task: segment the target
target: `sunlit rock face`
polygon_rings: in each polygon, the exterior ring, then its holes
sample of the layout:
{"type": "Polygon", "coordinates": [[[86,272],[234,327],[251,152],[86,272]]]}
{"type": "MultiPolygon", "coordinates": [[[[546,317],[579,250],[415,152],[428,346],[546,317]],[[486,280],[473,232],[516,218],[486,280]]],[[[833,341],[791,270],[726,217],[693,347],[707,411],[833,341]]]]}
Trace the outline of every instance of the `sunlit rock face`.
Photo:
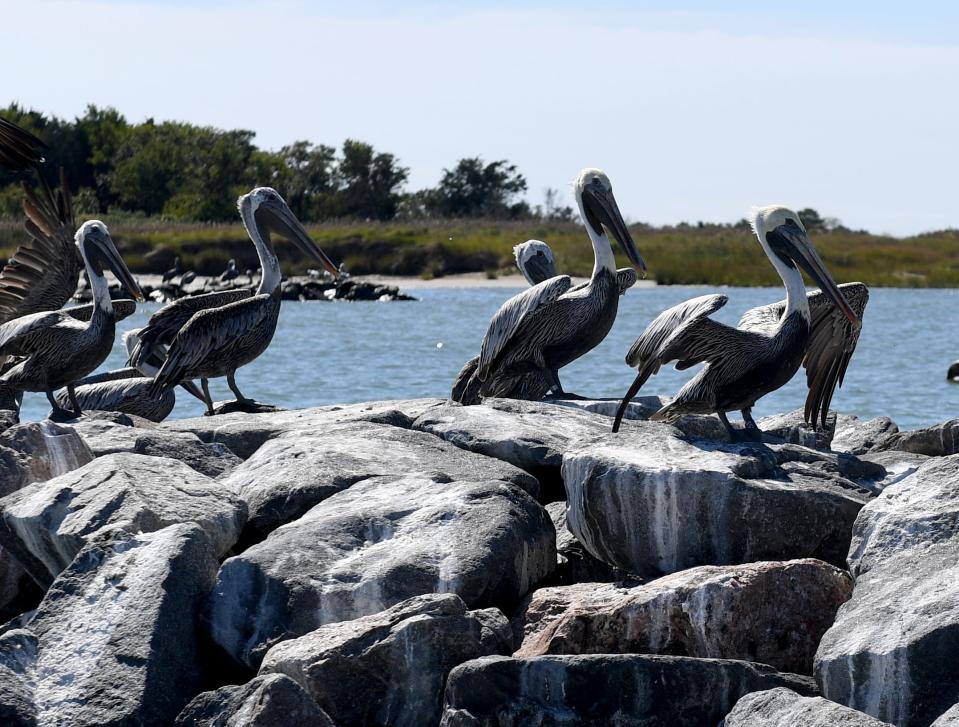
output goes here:
{"type": "Polygon", "coordinates": [[[522,643],[515,655],[610,653],[645,653],[733,659],[766,663],[784,671],[812,674],[814,655],[821,636],[833,622],[837,608],[851,595],[852,581],[846,573],[821,561],[811,559],[783,562],[764,562],[733,566],[701,566],[635,586],[593,583],[538,589],[524,603],[513,622],[522,643]]]}
{"type": "Polygon", "coordinates": [[[808,696],[817,693],[811,679],[779,672],[767,666],[740,661],[667,656],[633,655],[568,655],[523,658],[485,657],[456,666],[448,678],[442,723],[443,727],[517,727],[538,724],[572,727],[579,725],[642,725],[646,727],[674,727],[678,725],[717,725],[743,694],[783,686],[808,696]]]}
{"type": "Polygon", "coordinates": [[[514,604],[555,567],[555,532],[546,511],[521,488],[501,481],[452,480],[442,476],[411,475],[397,478],[369,478],[329,497],[294,522],[276,529],[267,539],[223,563],[207,607],[211,637],[238,661],[256,668],[268,648],[282,640],[304,634],[323,625],[373,614],[413,596],[428,593],[456,593],[472,608],[514,604]]]}
{"type": "Polygon", "coordinates": [[[0,544],[11,553],[39,584],[47,587],[99,529],[116,525],[132,532],[149,532],[177,522],[195,522],[206,531],[217,553],[223,554],[237,541],[246,516],[246,505],[227,488],[177,460],[133,454],[113,454],[98,458],[81,468],[44,482],[34,483],[0,500],[0,544]]]}
{"type": "Polygon", "coordinates": [[[354,620],[327,625],[298,638],[279,643],[268,652],[260,668],[260,674],[276,672],[288,675],[304,686],[317,703],[337,724],[390,725],[401,727],[435,724],[439,721],[447,675],[453,667],[468,660],[492,654],[509,654],[512,644],[509,623],[499,610],[469,611],[462,599],[453,594],[429,594],[412,598],[384,611],[354,620]]]}
{"type": "Polygon", "coordinates": [[[78,468],[94,459],[94,454],[80,436],[70,427],[45,421],[17,424],[0,433],[0,496],[6,495],[30,483],[44,481],[78,468]]]}
{"type": "Polygon", "coordinates": [[[789,689],[782,687],[748,694],[740,699],[723,723],[725,727],[889,727],[888,723],[877,720],[863,713],[837,704],[820,697],[804,697],[789,689]]]}
{"type": "Polygon", "coordinates": [[[9,724],[91,725],[114,724],[168,725],[203,682],[196,638],[200,600],[212,585],[218,564],[208,535],[195,524],[178,524],[150,533],[134,535],[122,530],[105,530],[86,546],[50,588],[35,614],[23,628],[5,632],[0,638],[0,712],[9,724]]]}
{"type": "Polygon", "coordinates": [[[840,609],[835,625],[824,635],[816,656],[815,672],[825,697],[903,727],[929,724],[954,704],[959,688],[959,674],[954,656],[959,650],[959,498],[959,455],[932,459],[911,476],[885,489],[880,496],[863,509],[856,521],[848,562],[856,579],[852,599],[840,609]]]}
{"type": "Polygon", "coordinates": [[[858,460],[789,445],[731,444],[685,439],[677,429],[655,423],[636,423],[616,436],[575,444],[563,457],[562,474],[568,496],[567,519],[569,529],[594,557],[644,577],[654,577],[705,564],[729,564],[814,557],[841,567],[845,564],[853,522],[860,508],[872,498],[868,491],[850,478],[869,473],[858,460]]]}

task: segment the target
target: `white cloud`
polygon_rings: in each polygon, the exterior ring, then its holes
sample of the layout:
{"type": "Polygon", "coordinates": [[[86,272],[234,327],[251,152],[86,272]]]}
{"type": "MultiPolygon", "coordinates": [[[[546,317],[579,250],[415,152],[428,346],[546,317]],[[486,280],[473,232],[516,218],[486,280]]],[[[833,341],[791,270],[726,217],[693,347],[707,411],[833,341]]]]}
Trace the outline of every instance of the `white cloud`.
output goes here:
{"type": "Polygon", "coordinates": [[[87,102],[116,106],[134,121],[150,116],[256,130],[259,144],[272,148],[301,137],[334,144],[351,135],[393,152],[412,169],[412,187],[434,184],[443,167],[468,154],[511,159],[527,174],[534,202],[546,186],[565,187],[583,165],[606,167],[624,211],[632,218],[660,222],[737,219],[752,205],[773,200],[817,208],[854,226],[905,233],[957,224],[953,175],[959,160],[954,128],[959,104],[951,90],[959,73],[959,48],[900,43],[885,37],[859,38],[767,21],[716,30],[676,14],[509,10],[387,12],[341,15],[293,4],[233,4],[208,6],[31,2],[6,8],[5,56],[30,59],[4,78],[5,99],[69,117],[81,112],[87,102]]]}

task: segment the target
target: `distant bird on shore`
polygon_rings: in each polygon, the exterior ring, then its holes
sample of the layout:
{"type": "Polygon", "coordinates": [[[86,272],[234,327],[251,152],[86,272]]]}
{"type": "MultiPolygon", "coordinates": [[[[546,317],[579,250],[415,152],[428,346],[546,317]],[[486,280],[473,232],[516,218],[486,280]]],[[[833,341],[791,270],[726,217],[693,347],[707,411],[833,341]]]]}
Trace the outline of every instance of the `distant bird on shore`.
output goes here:
{"type": "Polygon", "coordinates": [[[176,256],[174,262],[173,267],[162,274],[162,282],[166,283],[182,273],[180,257],[176,256]]]}
{"type": "Polygon", "coordinates": [[[825,423],[834,389],[841,384],[861,331],[861,320],[868,298],[868,289],[861,282],[837,286],[810,241],[798,216],[787,208],[775,205],[755,209],[751,225],[764,251],[786,287],[786,300],[747,311],[735,327],[719,323],[707,317],[725,305],[728,297],[718,294],[697,297],[668,309],[653,320],[627,353],[626,362],[639,370],[620,406],[612,429],[616,432],[630,400],[661,366],[676,360],[676,368],[682,370],[703,362],[706,366],[681,389],[675,399],[651,416],[651,420],[672,422],[687,414],[718,414],[731,439],[755,441],[762,435],[750,412],[757,400],[787,383],[802,364],[806,366],[809,391],[805,405],[806,423],[825,423]],[[740,410],[747,429],[736,431],[730,424],[725,413],[740,410]],[[800,267],[820,285],[821,290],[807,295],[800,267]]]}
{"type": "Polygon", "coordinates": [[[188,285],[194,281],[196,277],[196,273],[192,270],[186,272],[182,274],[180,278],[179,285],[181,288],[188,285]]]}
{"type": "Polygon", "coordinates": [[[259,287],[254,291],[243,288],[182,298],[166,306],[153,315],[139,336],[139,340],[130,359],[131,365],[138,365],[160,345],[169,347],[162,365],[155,378],[153,395],[161,395],[183,380],[200,379],[209,415],[214,413],[207,380],[225,375],[236,400],[234,408],[254,412],[264,410],[262,406],[244,396],[238,388],[235,379],[236,370],[257,358],[269,346],[275,331],[281,303],[280,288],[281,278],[280,265],[272,246],[271,231],[282,235],[335,275],[337,268],[312,239],[279,194],[271,188],[259,187],[240,197],[237,203],[241,218],[260,259],[261,273],[259,287]]]}
{"type": "MultiPolygon", "coordinates": [[[[151,390],[154,376],[163,362],[162,358],[152,357],[140,364],[139,368],[129,367],[88,376],[75,383],[75,396],[83,410],[115,411],[142,417],[155,422],[160,422],[167,418],[175,406],[176,398],[172,389],[159,396],[151,396],[151,390]]],[[[125,333],[123,338],[128,354],[132,353],[136,343],[139,329],[134,329],[125,333]]],[[[204,393],[189,380],[180,385],[194,396],[205,403],[204,393]]],[[[57,396],[57,403],[65,409],[69,404],[69,396],[64,392],[57,396]]]]}
{"type": "Polygon", "coordinates": [[[36,313],[17,318],[0,325],[0,357],[21,356],[23,360],[0,376],[0,381],[18,391],[45,392],[53,410],[51,417],[62,420],[75,418],[83,412],[74,394],[74,383],[97,368],[108,357],[114,341],[116,317],[103,267],[108,266],[138,301],[143,299],[143,293],[119,254],[103,222],[95,220],[84,223],[76,233],[76,241],[90,280],[93,292],[92,314],[87,324],[72,317],[70,309],[36,313]],[[66,386],[72,411],[65,410],[54,398],[53,391],[66,386]]]}
{"type": "Polygon", "coordinates": [[[235,259],[230,259],[227,268],[219,277],[219,283],[225,283],[233,280],[240,274],[237,268],[235,259]]]}
{"type": "Polygon", "coordinates": [[[590,281],[575,287],[568,275],[557,276],[543,281],[507,300],[492,318],[474,371],[469,372],[469,361],[454,382],[452,398],[464,404],[476,404],[484,397],[494,396],[540,400],[551,388],[559,394],[564,393],[558,377],[558,370],[593,349],[606,337],[616,317],[620,290],[609,233],[616,238],[633,264],[645,272],[646,268],[619,210],[607,175],[599,169],[588,168],[581,172],[575,184],[576,199],[594,250],[594,268],[590,281]]]}

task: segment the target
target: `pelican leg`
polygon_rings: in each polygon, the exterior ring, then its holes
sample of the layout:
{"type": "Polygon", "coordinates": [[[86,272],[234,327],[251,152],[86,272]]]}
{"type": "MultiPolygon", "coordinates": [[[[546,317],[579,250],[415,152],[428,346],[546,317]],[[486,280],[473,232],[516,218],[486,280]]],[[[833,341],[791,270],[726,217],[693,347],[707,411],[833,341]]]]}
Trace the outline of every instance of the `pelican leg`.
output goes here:
{"type": "Polygon", "coordinates": [[[548,397],[554,399],[575,400],[583,400],[587,398],[564,390],[559,378],[557,369],[545,369],[546,377],[551,383],[551,389],[548,397]]]}
{"type": "Polygon", "coordinates": [[[756,423],[751,414],[751,406],[741,410],[742,417],[747,429],[761,431],[759,427],[756,423]]]}
{"type": "Polygon", "coordinates": [[[53,390],[45,392],[49,403],[51,404],[52,410],[48,417],[51,421],[58,422],[65,422],[76,418],[76,415],[72,412],[61,407],[54,396],[53,390]]]}
{"type": "Polygon", "coordinates": [[[207,408],[206,416],[212,416],[215,414],[212,397],[209,391],[209,383],[207,378],[201,378],[201,386],[207,408]]]}
{"type": "Polygon", "coordinates": [[[220,413],[227,413],[233,411],[240,411],[248,413],[265,413],[279,411],[276,407],[266,404],[262,404],[255,401],[244,396],[239,390],[235,380],[235,371],[232,371],[227,374],[228,385],[236,397],[235,402],[230,402],[220,407],[220,413]]]}
{"type": "Polygon", "coordinates": [[[229,387],[236,397],[236,400],[241,403],[249,403],[253,401],[244,396],[239,390],[235,380],[235,371],[231,371],[227,373],[227,379],[229,387]]]}
{"type": "Polygon", "coordinates": [[[74,384],[70,383],[67,387],[67,392],[73,408],[74,418],[76,418],[82,415],[82,410],[77,398],[74,384]]]}
{"type": "Polygon", "coordinates": [[[747,424],[746,429],[738,430],[732,426],[727,417],[725,412],[718,411],[717,414],[725,427],[729,436],[730,442],[754,442],[761,441],[761,432],[756,426],[753,420],[751,428],[748,421],[752,421],[751,416],[744,409],[743,417],[747,424]]]}

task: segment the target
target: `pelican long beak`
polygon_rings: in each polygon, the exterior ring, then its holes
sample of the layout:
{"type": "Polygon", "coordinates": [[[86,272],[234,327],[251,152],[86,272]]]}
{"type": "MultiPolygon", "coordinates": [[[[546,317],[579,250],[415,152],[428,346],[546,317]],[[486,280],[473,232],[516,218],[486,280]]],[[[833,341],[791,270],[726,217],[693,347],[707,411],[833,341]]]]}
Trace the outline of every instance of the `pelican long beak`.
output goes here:
{"type": "Polygon", "coordinates": [[[109,233],[105,233],[96,236],[94,239],[97,249],[104,261],[120,282],[128,291],[137,302],[145,302],[145,295],[118,251],[109,233]]]}
{"type": "Polygon", "coordinates": [[[301,251],[321,264],[337,279],[340,274],[338,268],[314,241],[304,227],[284,202],[280,200],[270,200],[261,204],[256,213],[258,217],[262,216],[261,221],[274,232],[283,236],[295,244],[301,251]]]}
{"type": "Polygon", "coordinates": [[[647,268],[634,242],[611,191],[601,186],[586,186],[582,191],[584,206],[587,212],[587,222],[595,227],[597,223],[601,224],[618,242],[630,260],[642,273],[642,278],[646,277],[647,268]]]}
{"type": "Polygon", "coordinates": [[[852,324],[859,324],[859,319],[842,294],[804,230],[794,224],[784,224],[767,234],[767,241],[777,254],[786,256],[800,266],[833,301],[852,324]]]}

